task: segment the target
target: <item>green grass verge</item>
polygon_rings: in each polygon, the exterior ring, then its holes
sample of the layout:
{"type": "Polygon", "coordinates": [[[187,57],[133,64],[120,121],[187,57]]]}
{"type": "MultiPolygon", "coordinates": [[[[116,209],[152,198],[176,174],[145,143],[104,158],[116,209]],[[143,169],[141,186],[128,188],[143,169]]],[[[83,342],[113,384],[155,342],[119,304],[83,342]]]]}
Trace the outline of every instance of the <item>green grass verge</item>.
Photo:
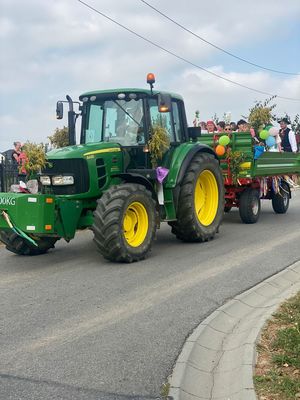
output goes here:
{"type": "Polygon", "coordinates": [[[266,326],[262,333],[260,342],[257,347],[258,355],[258,359],[256,367],[256,373],[254,377],[255,388],[260,399],[271,400],[271,399],[286,400],[300,398],[300,291],[296,296],[283,304],[266,326]]]}

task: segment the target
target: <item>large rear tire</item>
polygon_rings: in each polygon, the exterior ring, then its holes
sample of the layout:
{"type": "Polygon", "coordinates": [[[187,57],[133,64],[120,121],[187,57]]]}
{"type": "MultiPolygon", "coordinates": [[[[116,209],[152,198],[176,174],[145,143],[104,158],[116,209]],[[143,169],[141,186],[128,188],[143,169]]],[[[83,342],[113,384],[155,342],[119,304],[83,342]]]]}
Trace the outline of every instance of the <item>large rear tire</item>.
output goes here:
{"type": "Polygon", "coordinates": [[[39,247],[37,247],[29,243],[13,231],[6,231],[2,230],[4,231],[0,231],[0,240],[6,245],[6,249],[16,254],[29,256],[40,255],[46,253],[50,248],[54,248],[55,243],[59,239],[51,237],[47,237],[35,238],[35,240],[39,247]]]}
{"type": "Polygon", "coordinates": [[[258,190],[254,189],[248,188],[241,194],[239,204],[239,211],[240,217],[243,222],[247,224],[252,224],[257,222],[259,218],[261,208],[261,204],[258,190]]]}
{"type": "Polygon", "coordinates": [[[224,207],[224,186],[222,174],[218,161],[213,155],[205,153],[198,153],[192,160],[186,172],[182,182],[179,197],[177,213],[177,221],[168,223],[172,226],[172,232],[179,239],[188,242],[203,242],[212,239],[218,231],[222,220],[224,207]]]}
{"type": "Polygon", "coordinates": [[[97,207],[94,213],[94,223],[92,228],[94,233],[94,240],[99,250],[103,257],[111,261],[132,263],[144,259],[151,250],[151,246],[155,236],[156,228],[156,212],[155,203],[151,193],[144,186],[131,183],[127,183],[116,186],[111,186],[98,201],[97,207]]]}
{"type": "Polygon", "coordinates": [[[283,182],[280,187],[280,192],[275,194],[276,193],[273,194],[272,199],[272,206],[275,213],[282,214],[286,213],[289,207],[290,194],[289,185],[285,182],[283,182]]]}

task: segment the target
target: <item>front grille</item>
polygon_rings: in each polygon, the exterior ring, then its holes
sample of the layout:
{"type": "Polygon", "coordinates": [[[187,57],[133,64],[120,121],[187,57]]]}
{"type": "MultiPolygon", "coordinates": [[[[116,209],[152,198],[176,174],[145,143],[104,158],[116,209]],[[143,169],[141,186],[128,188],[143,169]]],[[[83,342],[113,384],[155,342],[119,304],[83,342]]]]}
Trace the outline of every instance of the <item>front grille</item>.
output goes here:
{"type": "Polygon", "coordinates": [[[72,175],[74,178],[74,185],[60,186],[51,186],[53,194],[62,195],[71,195],[75,194],[84,193],[89,190],[89,176],[88,167],[86,161],[82,159],[53,159],[49,160],[50,166],[49,166],[43,170],[42,174],[50,176],[61,175],[72,175]]]}
{"type": "Polygon", "coordinates": [[[104,161],[102,158],[98,158],[96,161],[97,174],[98,178],[98,187],[101,188],[105,185],[106,181],[106,169],[104,161]]]}

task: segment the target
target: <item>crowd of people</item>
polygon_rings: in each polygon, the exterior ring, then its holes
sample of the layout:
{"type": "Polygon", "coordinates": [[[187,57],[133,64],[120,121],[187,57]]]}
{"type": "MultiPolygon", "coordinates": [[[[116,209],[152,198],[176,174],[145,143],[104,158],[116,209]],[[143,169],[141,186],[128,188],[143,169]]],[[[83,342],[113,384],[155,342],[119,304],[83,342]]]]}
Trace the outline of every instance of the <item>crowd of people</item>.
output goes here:
{"type": "MultiPolygon", "coordinates": [[[[223,133],[229,135],[233,132],[249,132],[256,144],[264,144],[249,123],[245,119],[240,119],[237,123],[233,122],[227,123],[224,121],[219,121],[216,123],[212,120],[204,121],[200,121],[198,113],[196,111],[196,116],[193,122],[193,126],[201,128],[201,134],[223,133]]],[[[290,123],[287,118],[281,118],[278,122],[280,126],[277,130],[273,135],[275,139],[275,143],[271,151],[288,152],[298,153],[298,145],[295,132],[289,127],[290,123]]],[[[19,175],[26,175],[25,162],[26,164],[26,155],[22,150],[22,146],[21,142],[17,141],[14,144],[14,148],[11,156],[13,164],[18,168],[19,175]]]]}
{"type": "MultiPolygon", "coordinates": [[[[233,122],[227,123],[224,121],[219,121],[216,123],[212,120],[204,121],[200,121],[197,112],[196,116],[193,122],[193,126],[201,128],[201,134],[207,134],[219,133],[230,134],[233,132],[250,132],[254,142],[257,144],[265,145],[264,144],[259,136],[247,121],[241,118],[237,123],[233,122]]],[[[278,121],[280,128],[273,128],[278,130],[272,134],[275,139],[275,142],[270,151],[286,152],[290,152],[297,153],[298,149],[298,145],[295,132],[289,127],[290,123],[287,118],[282,118],[278,121]]]]}

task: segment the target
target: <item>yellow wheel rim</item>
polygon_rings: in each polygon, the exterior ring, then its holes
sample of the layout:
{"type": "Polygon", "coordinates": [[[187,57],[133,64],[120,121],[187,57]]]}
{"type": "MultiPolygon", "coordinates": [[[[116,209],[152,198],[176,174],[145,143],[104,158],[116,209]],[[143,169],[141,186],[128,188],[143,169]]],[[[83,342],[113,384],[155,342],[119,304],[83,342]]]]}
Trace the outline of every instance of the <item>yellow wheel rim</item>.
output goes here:
{"type": "Polygon", "coordinates": [[[148,216],[147,212],[145,208],[142,203],[136,202],[132,202],[126,210],[123,222],[123,230],[125,239],[128,245],[133,247],[137,247],[141,245],[144,241],[146,237],[148,230],[148,216]]]}
{"type": "Polygon", "coordinates": [[[216,216],[218,210],[219,200],[219,194],[217,182],[215,177],[213,173],[208,170],[204,170],[199,175],[196,183],[194,195],[194,200],[195,210],[198,220],[201,224],[205,226],[209,226],[214,220],[216,216]]]}

